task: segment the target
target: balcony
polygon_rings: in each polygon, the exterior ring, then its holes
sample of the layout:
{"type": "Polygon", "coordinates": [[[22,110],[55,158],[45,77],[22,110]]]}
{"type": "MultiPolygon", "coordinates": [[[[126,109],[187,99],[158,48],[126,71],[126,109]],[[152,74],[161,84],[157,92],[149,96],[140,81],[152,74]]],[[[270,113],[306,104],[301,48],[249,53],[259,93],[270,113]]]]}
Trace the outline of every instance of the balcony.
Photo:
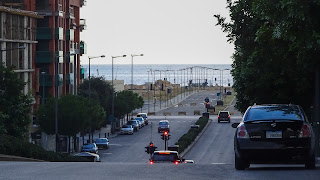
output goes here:
{"type": "Polygon", "coordinates": [[[74,30],[72,29],[70,29],[66,31],[66,40],[69,41],[74,41],[74,30]]]}
{"type": "Polygon", "coordinates": [[[79,25],[80,29],[80,31],[86,30],[87,28],[86,23],[86,19],[80,19],[79,25]]]}
{"type": "Polygon", "coordinates": [[[85,42],[83,41],[81,41],[80,44],[80,55],[88,53],[87,52],[87,46],[85,42]]]}
{"type": "Polygon", "coordinates": [[[71,7],[69,7],[69,11],[70,12],[66,13],[66,18],[73,19],[75,19],[74,13],[74,9],[71,7]]]}
{"type": "Polygon", "coordinates": [[[81,0],[80,3],[81,3],[81,7],[84,6],[88,5],[87,4],[87,1],[85,0],[81,0]]]}
{"type": "Polygon", "coordinates": [[[53,61],[52,52],[50,51],[36,51],[35,62],[36,63],[52,63],[53,61]]]}
{"type": "Polygon", "coordinates": [[[36,36],[37,40],[48,40],[52,39],[52,29],[48,27],[39,27],[38,29],[37,27],[37,32],[36,36]]]}
{"type": "Polygon", "coordinates": [[[55,39],[58,40],[63,40],[63,28],[58,27],[56,28],[55,29],[55,39]]]}

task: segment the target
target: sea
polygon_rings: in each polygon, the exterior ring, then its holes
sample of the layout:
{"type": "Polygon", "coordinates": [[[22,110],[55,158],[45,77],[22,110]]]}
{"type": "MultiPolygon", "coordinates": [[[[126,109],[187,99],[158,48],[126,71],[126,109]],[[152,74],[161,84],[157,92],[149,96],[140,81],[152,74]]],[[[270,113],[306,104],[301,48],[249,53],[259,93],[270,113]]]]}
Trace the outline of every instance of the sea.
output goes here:
{"type": "MultiPolygon", "coordinates": [[[[155,81],[160,79],[169,81],[174,84],[179,84],[183,86],[192,80],[192,83],[201,83],[207,82],[209,86],[223,84],[223,86],[233,85],[233,78],[230,72],[231,68],[231,64],[133,64],[133,76],[132,75],[132,64],[113,64],[113,76],[114,80],[124,80],[124,84],[131,84],[132,78],[133,77],[133,84],[140,85],[151,83],[155,81]]],[[[103,76],[107,81],[112,79],[112,64],[90,64],[90,71],[91,77],[98,77],[103,76]]],[[[82,68],[84,68],[85,74],[85,78],[88,78],[89,68],[89,64],[81,64],[82,68]]]]}

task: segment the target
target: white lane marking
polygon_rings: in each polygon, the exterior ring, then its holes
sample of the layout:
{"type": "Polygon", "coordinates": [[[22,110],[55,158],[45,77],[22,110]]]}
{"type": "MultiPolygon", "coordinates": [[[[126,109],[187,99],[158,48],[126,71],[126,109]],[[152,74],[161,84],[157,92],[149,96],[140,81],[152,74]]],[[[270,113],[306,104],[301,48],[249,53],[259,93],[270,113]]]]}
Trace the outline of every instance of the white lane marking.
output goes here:
{"type": "Polygon", "coordinates": [[[220,165],[224,164],[223,165],[227,163],[212,163],[211,164],[220,165]]]}
{"type": "Polygon", "coordinates": [[[122,146],[124,145],[118,144],[108,144],[111,146],[122,146]]]}

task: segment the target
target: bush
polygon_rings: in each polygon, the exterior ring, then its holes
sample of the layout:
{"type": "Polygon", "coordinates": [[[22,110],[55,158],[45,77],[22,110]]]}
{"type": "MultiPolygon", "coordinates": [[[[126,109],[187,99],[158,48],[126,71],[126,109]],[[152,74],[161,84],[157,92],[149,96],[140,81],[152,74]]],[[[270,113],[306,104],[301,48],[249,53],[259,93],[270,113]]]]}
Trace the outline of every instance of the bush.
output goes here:
{"type": "Polygon", "coordinates": [[[56,162],[71,162],[84,161],[88,161],[88,160],[82,157],[78,157],[70,156],[66,154],[56,153],[51,151],[47,151],[45,150],[41,147],[37,145],[32,144],[21,139],[6,135],[0,135],[0,154],[12,155],[17,156],[36,159],[47,161],[56,162]]]}
{"type": "Polygon", "coordinates": [[[208,122],[208,118],[203,116],[198,119],[198,121],[194,124],[199,125],[199,127],[198,129],[192,128],[190,128],[188,132],[181,137],[180,138],[176,144],[177,145],[179,145],[179,153],[182,153],[195,139],[198,135],[204,128],[208,122]]]}

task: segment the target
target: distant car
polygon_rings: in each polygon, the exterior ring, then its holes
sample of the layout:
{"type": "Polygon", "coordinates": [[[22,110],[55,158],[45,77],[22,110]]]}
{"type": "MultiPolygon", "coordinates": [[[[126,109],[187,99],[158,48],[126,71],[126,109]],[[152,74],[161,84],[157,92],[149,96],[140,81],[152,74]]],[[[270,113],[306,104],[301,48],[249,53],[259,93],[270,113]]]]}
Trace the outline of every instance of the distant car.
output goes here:
{"type": "Polygon", "coordinates": [[[139,113],[138,112],[137,117],[143,117],[145,121],[145,125],[148,125],[148,120],[147,113],[139,113]]]}
{"type": "Polygon", "coordinates": [[[131,134],[132,135],[134,130],[133,125],[123,125],[120,131],[120,134],[131,134]]]}
{"type": "Polygon", "coordinates": [[[83,157],[89,160],[89,161],[96,162],[100,162],[100,156],[97,154],[92,153],[88,152],[82,152],[77,154],[73,155],[75,156],[78,156],[83,157]]]}
{"type": "Polygon", "coordinates": [[[194,161],[192,160],[188,160],[182,159],[177,151],[167,151],[161,150],[163,151],[156,151],[151,155],[151,159],[149,161],[150,164],[161,162],[167,162],[176,164],[183,163],[194,163],[194,161]]]}
{"type": "Polygon", "coordinates": [[[240,170],[247,168],[249,168],[251,163],[287,163],[292,162],[305,164],[305,167],[309,169],[315,168],[315,137],[311,125],[310,125],[306,116],[301,107],[297,105],[285,104],[272,104],[270,105],[256,105],[248,107],[240,123],[233,123],[232,127],[237,128],[234,136],[235,164],[235,169],[240,170]]]}
{"type": "Polygon", "coordinates": [[[143,117],[137,117],[133,119],[136,120],[140,122],[142,128],[143,127],[145,126],[145,122],[143,117]]]}
{"type": "Polygon", "coordinates": [[[134,129],[134,131],[138,131],[140,127],[140,125],[139,121],[135,120],[131,120],[127,122],[127,125],[132,125],[134,129]]]}
{"type": "Polygon", "coordinates": [[[218,115],[218,123],[220,123],[222,121],[226,121],[230,123],[230,115],[229,111],[220,111],[218,115]]]}
{"type": "Polygon", "coordinates": [[[166,131],[170,132],[170,128],[169,121],[167,120],[160,120],[159,122],[158,129],[158,133],[163,132],[161,131],[166,131]]]}
{"type": "Polygon", "coordinates": [[[87,143],[86,145],[85,143],[81,149],[81,152],[85,152],[96,153],[97,155],[98,151],[98,148],[96,144],[94,143],[87,143]]]}
{"type": "Polygon", "coordinates": [[[108,138],[100,138],[98,139],[97,140],[96,138],[95,143],[98,147],[99,148],[103,148],[108,149],[109,147],[109,142],[108,138]]]}

